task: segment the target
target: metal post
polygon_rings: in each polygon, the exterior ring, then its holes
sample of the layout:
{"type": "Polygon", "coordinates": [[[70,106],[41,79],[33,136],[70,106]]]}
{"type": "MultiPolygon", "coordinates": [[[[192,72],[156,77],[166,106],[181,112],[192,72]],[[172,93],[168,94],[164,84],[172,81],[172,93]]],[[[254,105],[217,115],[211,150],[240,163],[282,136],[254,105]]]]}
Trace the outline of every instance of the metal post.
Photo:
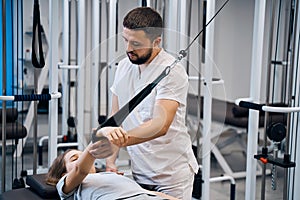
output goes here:
{"type": "Polygon", "coordinates": [[[169,27],[165,27],[167,31],[166,34],[165,39],[166,37],[166,41],[173,41],[171,42],[167,42],[164,47],[165,48],[169,51],[171,52],[178,53],[179,45],[179,41],[180,41],[178,37],[177,32],[179,29],[178,25],[180,24],[177,16],[178,14],[178,10],[179,4],[178,0],[175,0],[170,3],[170,1],[168,7],[168,12],[167,12],[169,16],[168,17],[169,21],[166,23],[164,23],[169,25],[169,27]]]}
{"type": "MultiPolygon", "coordinates": [[[[271,60],[272,62],[273,44],[273,38],[275,14],[276,3],[272,0],[270,8],[271,8],[270,17],[270,23],[269,36],[268,57],[267,59],[268,63],[267,70],[266,75],[267,73],[266,88],[266,105],[269,105],[270,101],[270,93],[271,71],[272,65],[271,60]]],[[[264,200],[265,198],[265,192],[266,172],[266,165],[264,165],[262,166],[261,195],[261,200],[264,200]]],[[[267,149],[267,134],[266,132],[268,124],[269,118],[269,113],[267,112],[265,113],[264,132],[264,147],[263,145],[264,150],[262,151],[266,151],[267,149]]]]}
{"type": "MultiPolygon", "coordinates": [[[[114,79],[114,75],[115,67],[116,67],[114,61],[116,53],[115,51],[115,47],[116,43],[115,39],[109,39],[108,37],[107,46],[107,55],[108,63],[107,61],[108,66],[107,71],[107,93],[109,93],[107,96],[107,108],[106,106],[107,116],[109,113],[109,108],[111,108],[111,94],[108,89],[112,84],[114,79]]],[[[116,27],[116,9],[117,0],[111,0],[108,6],[109,6],[109,18],[107,21],[107,23],[109,23],[108,29],[108,33],[110,37],[116,37],[115,33],[116,27]]]]}
{"type": "Polygon", "coordinates": [[[85,112],[84,114],[85,101],[85,97],[84,93],[85,89],[85,70],[83,66],[84,59],[85,55],[85,23],[85,9],[86,1],[84,0],[79,0],[78,3],[78,53],[77,58],[79,67],[78,74],[78,87],[77,100],[78,98],[77,105],[78,129],[78,145],[79,143],[78,149],[83,150],[87,144],[87,143],[84,136],[85,132],[84,120],[85,112]]]}
{"type": "Polygon", "coordinates": [[[197,160],[199,165],[201,161],[201,155],[200,141],[201,135],[200,131],[201,127],[201,121],[200,123],[202,109],[201,88],[202,81],[201,78],[201,72],[202,64],[204,64],[205,60],[203,55],[205,48],[205,43],[203,46],[203,44],[205,41],[205,33],[206,31],[204,27],[206,23],[205,23],[204,9],[206,9],[206,1],[202,1],[201,3],[199,0],[198,11],[198,30],[201,30],[203,27],[204,29],[203,33],[202,38],[200,36],[199,40],[199,44],[201,44],[202,45],[198,45],[198,56],[199,54],[198,61],[198,74],[197,93],[199,100],[198,99],[197,114],[197,119],[199,119],[197,133],[196,131],[197,151],[197,160]],[[201,38],[202,40],[202,42],[201,43],[201,38]]]}
{"type": "MultiPolygon", "coordinates": [[[[38,127],[37,110],[37,101],[34,101],[33,104],[34,105],[33,110],[34,117],[33,118],[33,174],[36,174],[37,170],[37,137],[38,127]]],[[[34,93],[37,94],[38,88],[38,81],[39,69],[34,68],[34,93]]]]}
{"type": "MultiPolygon", "coordinates": [[[[203,93],[204,97],[203,106],[203,143],[202,148],[203,156],[202,160],[203,170],[202,174],[203,176],[203,185],[202,196],[203,200],[209,199],[210,195],[210,184],[209,182],[210,178],[210,174],[211,158],[210,154],[211,146],[211,137],[210,133],[211,129],[212,113],[212,85],[213,67],[212,62],[206,62],[204,65],[204,88],[203,93]]],[[[213,58],[214,52],[214,21],[207,28],[206,49],[205,60],[207,61],[213,58]]],[[[215,0],[207,1],[207,18],[210,19],[212,18],[215,12],[215,0]]]]}
{"type": "MultiPolygon", "coordinates": [[[[64,66],[69,64],[69,0],[64,0],[63,3],[63,25],[62,30],[63,28],[62,41],[62,58],[64,66]]],[[[62,113],[62,134],[65,135],[67,134],[68,128],[67,120],[69,111],[69,87],[68,80],[69,70],[63,70],[62,73],[62,94],[63,92],[62,99],[62,108],[63,106],[62,113]]]]}
{"type": "MultiPolygon", "coordinates": [[[[58,92],[58,66],[57,68],[58,60],[58,51],[59,31],[57,24],[59,24],[58,14],[59,6],[60,1],[52,0],[49,3],[49,45],[49,93],[58,92]]],[[[58,99],[52,99],[49,103],[49,126],[48,159],[48,165],[50,166],[53,161],[57,156],[57,143],[58,121],[58,99]]]]}
{"type": "MultiPolygon", "coordinates": [[[[187,5],[188,1],[187,0],[183,0],[179,2],[179,13],[180,11],[179,18],[179,36],[178,34],[179,40],[179,48],[180,50],[186,48],[188,45],[188,41],[187,36],[186,38],[188,32],[187,29],[190,28],[190,24],[189,20],[187,16],[187,5]]],[[[186,64],[187,63],[183,64],[186,65],[186,64]]]]}
{"type": "Polygon", "coordinates": [[[92,94],[91,103],[91,110],[93,111],[91,117],[91,127],[96,127],[98,126],[99,106],[99,94],[98,90],[99,80],[99,67],[101,67],[99,58],[101,49],[100,42],[100,11],[100,4],[99,0],[93,0],[92,5],[92,29],[93,27],[92,34],[92,58],[91,81],[91,96],[92,94]]]}
{"type": "MultiPolygon", "coordinates": [[[[5,0],[2,0],[2,95],[5,96],[6,96],[6,5],[5,0]]],[[[2,193],[5,192],[6,174],[6,125],[5,127],[6,121],[6,102],[4,101],[2,101],[2,181],[1,183],[2,193]]]]}
{"type": "MultiPolygon", "coordinates": [[[[299,156],[299,149],[297,146],[298,142],[293,139],[297,139],[299,143],[299,136],[297,137],[299,133],[299,114],[298,112],[298,117],[294,116],[294,119],[289,113],[288,115],[287,124],[287,128],[286,145],[284,157],[285,160],[290,160],[290,156],[294,154],[296,162],[296,168],[293,174],[291,169],[285,169],[284,174],[284,184],[283,199],[296,199],[300,193],[298,187],[299,189],[300,182],[297,171],[299,171],[299,156]],[[289,192],[290,191],[288,187],[289,184],[293,184],[291,181],[293,179],[292,175],[294,175],[295,180],[294,180],[293,191],[289,192]],[[292,130],[293,126],[292,125],[293,121],[296,125],[297,124],[298,130],[292,130]],[[293,152],[291,143],[295,147],[293,152]],[[296,122],[291,120],[298,118],[296,122]]],[[[299,0],[295,0],[295,11],[293,29],[293,37],[291,41],[293,42],[291,53],[291,64],[289,65],[288,84],[288,105],[291,106],[294,102],[299,105],[299,91],[299,74],[296,72],[299,71],[299,33],[300,13],[299,15],[300,4],[299,0]],[[298,86],[298,90],[294,89],[298,86]]]]}
{"type": "MultiPolygon", "coordinates": [[[[262,66],[263,44],[264,29],[265,17],[265,12],[266,0],[256,0],[255,2],[254,21],[252,47],[251,72],[251,78],[250,97],[254,102],[258,102],[260,97],[261,77],[262,66]]],[[[258,126],[259,112],[252,110],[250,110],[249,113],[248,133],[247,152],[246,179],[245,194],[245,200],[254,200],[256,192],[255,193],[256,185],[256,172],[257,162],[254,156],[257,152],[258,126]]]]}

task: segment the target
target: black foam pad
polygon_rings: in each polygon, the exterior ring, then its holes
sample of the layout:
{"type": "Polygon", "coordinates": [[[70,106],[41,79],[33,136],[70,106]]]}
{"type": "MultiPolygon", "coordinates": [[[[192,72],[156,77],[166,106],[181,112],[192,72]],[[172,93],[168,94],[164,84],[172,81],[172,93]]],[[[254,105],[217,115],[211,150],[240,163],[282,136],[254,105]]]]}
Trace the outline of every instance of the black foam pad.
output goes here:
{"type": "MultiPolygon", "coordinates": [[[[7,191],[1,194],[0,195],[0,199],[3,200],[20,200],[39,200],[48,199],[48,198],[42,198],[37,194],[34,192],[29,188],[22,188],[20,189],[16,189],[7,191]]],[[[59,199],[58,197],[57,199],[59,199]]]]}
{"type": "Polygon", "coordinates": [[[248,117],[249,113],[249,109],[241,107],[234,105],[232,107],[232,112],[235,118],[236,117],[248,117]]]}
{"type": "MultiPolygon", "coordinates": [[[[235,103],[213,98],[212,101],[212,120],[215,121],[234,126],[242,128],[248,128],[248,115],[249,109],[240,107],[234,104],[235,103]]],[[[203,97],[200,98],[196,95],[192,94],[188,94],[187,99],[187,114],[197,116],[198,106],[201,102],[200,111],[201,111],[200,116],[202,119],[203,115],[203,97]]],[[[282,113],[269,113],[270,118],[272,122],[280,122],[285,124],[287,119],[286,115],[282,115],[282,113]]],[[[259,127],[264,127],[265,114],[264,110],[259,113],[259,127]]],[[[275,103],[271,106],[278,106],[282,107],[287,105],[275,103]]]]}
{"type": "MultiPolygon", "coordinates": [[[[6,122],[14,122],[16,121],[18,117],[18,113],[16,108],[6,108],[6,122]]],[[[2,107],[0,110],[0,123],[2,123],[2,107]]]]}
{"type": "MultiPolygon", "coordinates": [[[[11,123],[7,123],[6,126],[6,139],[19,139],[23,138],[27,136],[27,129],[22,125],[18,122],[15,122],[11,123]]],[[[0,140],[2,140],[2,128],[0,128],[0,140]]]]}
{"type": "Polygon", "coordinates": [[[35,192],[40,196],[43,198],[47,198],[47,199],[51,198],[55,198],[59,199],[59,197],[55,186],[48,185],[46,182],[46,174],[34,174],[36,175],[31,175],[27,176],[26,180],[26,184],[35,192]]]}

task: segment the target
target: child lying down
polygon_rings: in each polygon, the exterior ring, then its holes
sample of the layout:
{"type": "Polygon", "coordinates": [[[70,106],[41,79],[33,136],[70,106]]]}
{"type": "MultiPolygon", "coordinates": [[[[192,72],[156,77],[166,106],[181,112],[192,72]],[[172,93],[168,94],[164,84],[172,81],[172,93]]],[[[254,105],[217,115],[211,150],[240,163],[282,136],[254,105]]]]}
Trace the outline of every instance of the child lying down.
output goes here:
{"type": "Polygon", "coordinates": [[[47,175],[47,183],[51,185],[56,185],[59,195],[61,199],[68,199],[83,200],[90,199],[109,200],[120,199],[143,200],[157,200],[166,199],[175,200],[177,199],[163,193],[146,190],[140,186],[133,180],[127,177],[118,174],[114,172],[104,172],[96,173],[96,169],[94,165],[95,158],[101,159],[110,156],[112,153],[111,143],[101,140],[97,142],[89,144],[83,152],[75,149],[69,150],[66,151],[55,159],[52,164],[47,175]]]}

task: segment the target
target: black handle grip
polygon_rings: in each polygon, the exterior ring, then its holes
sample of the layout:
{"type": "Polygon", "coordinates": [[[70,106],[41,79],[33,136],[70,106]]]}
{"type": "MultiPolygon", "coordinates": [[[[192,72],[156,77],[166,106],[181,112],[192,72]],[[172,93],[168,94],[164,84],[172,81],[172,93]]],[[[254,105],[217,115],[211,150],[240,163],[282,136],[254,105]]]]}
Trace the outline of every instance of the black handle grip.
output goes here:
{"type": "Polygon", "coordinates": [[[255,110],[262,111],[263,111],[262,108],[263,105],[250,102],[242,101],[240,101],[239,104],[240,107],[242,107],[255,110]]]}
{"type": "Polygon", "coordinates": [[[29,95],[14,95],[14,101],[50,101],[51,99],[51,95],[49,94],[31,94],[29,95]]]}
{"type": "Polygon", "coordinates": [[[235,184],[231,184],[230,189],[230,200],[235,200],[236,187],[235,184]]]}
{"type": "Polygon", "coordinates": [[[108,138],[104,136],[101,132],[98,132],[99,128],[99,126],[97,129],[93,131],[92,136],[92,143],[94,143],[101,140],[108,140],[108,138]]]}

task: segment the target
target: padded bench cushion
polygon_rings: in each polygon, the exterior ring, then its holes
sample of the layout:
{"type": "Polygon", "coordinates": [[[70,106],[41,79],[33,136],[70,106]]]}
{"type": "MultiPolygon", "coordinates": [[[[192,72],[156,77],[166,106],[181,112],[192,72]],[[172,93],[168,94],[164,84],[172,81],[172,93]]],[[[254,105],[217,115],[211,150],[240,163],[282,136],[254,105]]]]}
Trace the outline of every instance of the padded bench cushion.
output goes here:
{"type": "Polygon", "coordinates": [[[59,197],[55,186],[48,185],[45,180],[46,178],[46,174],[38,174],[34,175],[31,175],[27,176],[26,181],[26,183],[31,189],[42,197],[45,198],[55,198],[59,199],[59,197]]]}
{"type": "MultiPolygon", "coordinates": [[[[41,198],[39,195],[32,191],[31,190],[30,188],[19,188],[21,189],[16,189],[8,191],[5,192],[0,195],[0,199],[3,200],[39,200],[44,199],[46,198],[41,198]]],[[[50,197],[49,199],[51,199],[50,197]]]]}
{"type": "MultiPolygon", "coordinates": [[[[7,123],[6,126],[6,139],[20,139],[26,137],[27,133],[27,129],[21,124],[18,122],[15,122],[11,123],[7,123]]],[[[0,140],[2,140],[2,128],[0,128],[0,140]]]]}
{"type": "Polygon", "coordinates": [[[3,200],[20,200],[18,199],[27,200],[40,200],[44,199],[51,200],[58,200],[60,199],[55,186],[53,186],[46,184],[45,177],[46,179],[46,174],[38,174],[34,175],[28,175],[26,179],[26,183],[29,187],[17,189],[12,190],[4,192],[3,194],[0,194],[0,199],[3,200]]]}
{"type": "MultiPolygon", "coordinates": [[[[5,113],[6,111],[6,125],[5,123],[6,131],[6,139],[19,139],[23,138],[27,136],[27,131],[25,127],[20,123],[17,121],[18,117],[18,112],[16,108],[6,108],[5,113]]],[[[2,107],[0,110],[0,126],[2,127],[2,107]]],[[[1,127],[0,130],[0,140],[2,140],[2,129],[1,127]]]]}
{"type": "MultiPolygon", "coordinates": [[[[234,126],[242,128],[247,128],[248,126],[248,116],[249,110],[235,105],[235,103],[217,99],[213,98],[212,101],[212,120],[234,126]]],[[[190,94],[188,94],[187,101],[187,112],[188,114],[196,116],[197,115],[198,105],[201,99],[201,119],[203,116],[203,98],[202,96],[200,100],[196,95],[190,94]]],[[[286,122],[286,115],[281,113],[269,113],[270,120],[272,120],[272,122],[280,122],[285,124],[286,122]]],[[[259,117],[259,127],[263,127],[264,126],[265,114],[264,112],[260,112],[259,117]]],[[[278,104],[274,104],[274,106],[283,106],[279,104],[278,104]]]]}
{"type": "MultiPolygon", "coordinates": [[[[15,122],[17,120],[18,116],[18,112],[16,108],[6,108],[6,122],[15,122]]],[[[2,124],[2,107],[0,110],[0,121],[2,124]]]]}

